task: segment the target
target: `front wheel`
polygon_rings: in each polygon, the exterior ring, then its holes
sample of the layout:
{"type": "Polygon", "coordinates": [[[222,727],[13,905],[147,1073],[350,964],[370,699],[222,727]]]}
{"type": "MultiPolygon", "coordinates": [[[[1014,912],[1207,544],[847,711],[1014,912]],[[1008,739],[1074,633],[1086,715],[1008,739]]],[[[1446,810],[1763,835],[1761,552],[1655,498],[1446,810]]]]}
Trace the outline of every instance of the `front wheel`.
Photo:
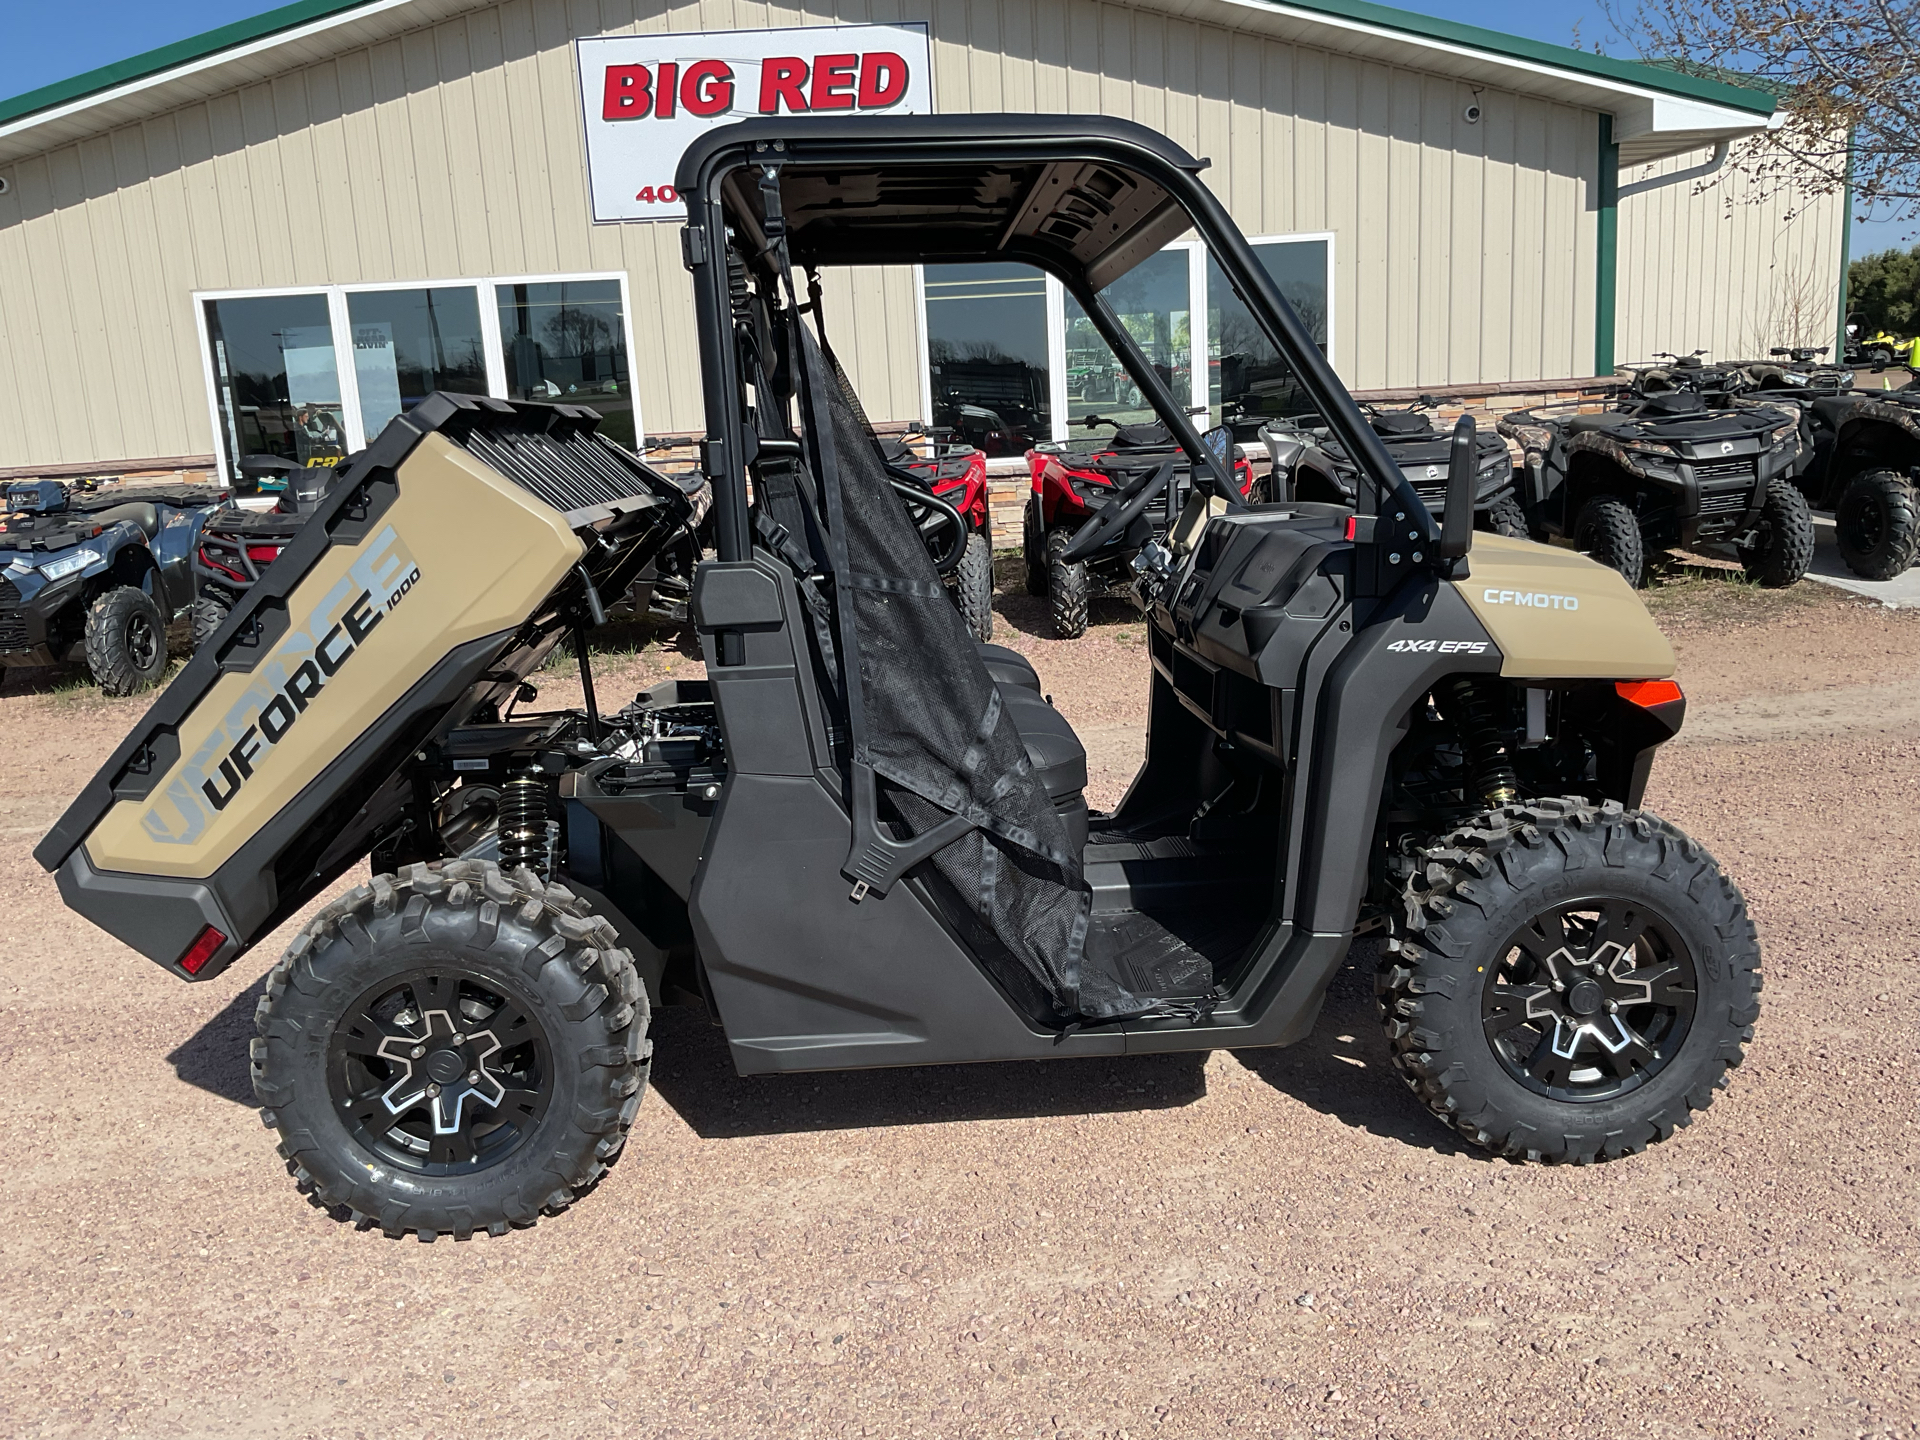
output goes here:
{"type": "Polygon", "coordinates": [[[1813,556],[1815,533],[1811,513],[1804,495],[1788,478],[1778,477],[1769,482],[1754,545],[1740,547],[1738,553],[1749,579],[1766,588],[1786,588],[1798,582],[1807,572],[1813,556]]]}
{"type": "Polygon", "coordinates": [[[1570,798],[1503,807],[1409,856],[1400,898],[1401,912],[1375,984],[1396,1070],[1434,1114],[1479,1146],[1516,1159],[1584,1163],[1637,1152],[1682,1128],[1722,1090],[1753,1034],[1761,986],[1757,938],[1738,889],[1704,850],[1674,827],[1650,814],[1570,798]]]}
{"type": "Polygon", "coordinates": [[[87,610],[84,633],[84,651],[90,672],[105,694],[128,697],[157,683],[164,674],[168,660],[166,620],[157,603],[141,589],[123,585],[103,593],[87,610]]]}
{"type": "Polygon", "coordinates": [[[968,630],[977,641],[984,643],[992,640],[994,623],[992,604],[993,592],[993,565],[991,549],[986,535],[976,532],[969,536],[965,550],[952,578],[954,597],[968,630]]]}
{"type": "Polygon", "coordinates": [[[1643,588],[1647,581],[1645,544],[1636,515],[1625,502],[1613,496],[1598,496],[1588,501],[1579,512],[1574,529],[1574,548],[1601,564],[1618,571],[1635,588],[1643,588]]]}
{"type": "Polygon", "coordinates": [[[1857,576],[1872,580],[1893,580],[1912,565],[1920,548],[1920,506],[1912,481],[1892,470],[1874,470],[1855,477],[1847,485],[1835,509],[1836,540],[1844,562],[1857,576]]]}
{"type": "Polygon", "coordinates": [[[1067,561],[1063,555],[1073,539],[1073,532],[1063,527],[1047,533],[1045,551],[1048,561],[1048,589],[1053,634],[1058,639],[1076,639],[1084,635],[1088,625],[1090,579],[1086,561],[1067,561]]]}
{"type": "Polygon", "coordinates": [[[231,611],[231,602],[218,592],[208,591],[195,600],[190,613],[191,637],[195,653],[210,640],[231,611]]]}
{"type": "Polygon", "coordinates": [[[524,868],[508,876],[492,863],[458,860],[379,876],[326,907],[299,935],[268,978],[251,1047],[254,1090],[297,1180],[325,1205],[342,1207],[391,1235],[501,1234],[565,1207],[599,1179],[623,1146],[649,1071],[648,1004],[632,962],[611,926],[563,887],[545,885],[524,868]]]}
{"type": "Polygon", "coordinates": [[[1528,539],[1530,535],[1525,513],[1517,497],[1510,493],[1501,496],[1492,502],[1481,514],[1482,528],[1491,533],[1507,538],[1528,539]]]}

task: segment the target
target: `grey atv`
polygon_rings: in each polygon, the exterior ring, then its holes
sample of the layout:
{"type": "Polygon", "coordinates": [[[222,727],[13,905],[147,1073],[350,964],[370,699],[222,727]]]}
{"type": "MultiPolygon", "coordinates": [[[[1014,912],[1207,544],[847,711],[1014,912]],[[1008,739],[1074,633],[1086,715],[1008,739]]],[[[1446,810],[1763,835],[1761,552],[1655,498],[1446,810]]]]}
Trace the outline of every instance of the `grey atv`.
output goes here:
{"type": "Polygon", "coordinates": [[[103,691],[112,696],[131,695],[158,682],[168,666],[168,628],[191,608],[196,590],[191,562],[204,525],[229,505],[223,491],[204,487],[117,489],[102,494],[71,490],[51,480],[9,486],[0,544],[0,664],[10,668],[83,662],[103,691]]]}
{"type": "MultiPolygon", "coordinates": [[[[1354,505],[1361,469],[1336,438],[1321,427],[1308,427],[1293,420],[1275,418],[1259,430],[1272,462],[1269,485],[1285,498],[1354,505]]],[[[1423,395],[1408,407],[1361,404],[1369,424],[1431,515],[1444,518],[1450,436],[1435,427],[1431,412],[1439,407],[1437,399],[1423,395]]],[[[1526,520],[1515,486],[1515,469],[1510,449],[1497,433],[1476,434],[1473,524],[1479,530],[1520,538],[1528,536],[1526,520]]]]}
{"type": "Polygon", "coordinates": [[[1596,413],[1573,401],[1512,412],[1499,421],[1500,432],[1522,446],[1523,501],[1532,533],[1571,542],[1574,548],[1619,571],[1636,588],[1648,584],[1651,556],[1667,548],[1711,544],[1732,546],[1751,580],[1773,589],[1800,581],[1812,560],[1814,531],[1806,500],[1793,481],[1805,456],[1797,407],[1762,403],[1716,404],[1697,388],[1662,388],[1652,393],[1629,390],[1596,413]]]}
{"type": "Polygon", "coordinates": [[[655,1005],[703,1007],[744,1075],[1281,1046],[1307,1038],[1357,931],[1386,931],[1378,1014],[1409,1101],[1491,1152],[1547,1162],[1612,1159],[1668,1138],[1715,1100],[1759,1016],[1758,946],[1737,887],[1699,845],[1641,806],[1654,756],[1685,716],[1671,649],[1621,577],[1570,552],[1470,529],[1478,446],[1469,420],[1450,442],[1445,523],[1435,523],[1185,151],[1149,129],[1103,116],[964,115],[747,120],[697,137],[679,164],[707,419],[701,459],[713,485],[715,555],[696,570],[692,606],[706,677],[656,687],[621,707],[534,708],[525,679],[689,521],[684,494],[596,440],[590,412],[439,395],[394,419],[35,849],[71,907],[186,981],[215,977],[363,860],[370,878],[311,914],[265,984],[252,1051],[254,1087],[288,1168],[322,1202],[395,1235],[501,1234],[573,1203],[625,1149],[649,1071],[655,1005]],[[794,271],[820,266],[978,263],[1028,263],[1063,282],[1160,420],[1177,452],[1125,479],[1062,546],[1070,562],[1125,534],[1185,469],[1193,490],[1133,565],[1146,642],[1130,658],[1148,694],[1145,760],[1113,814],[1088,805],[1088,749],[1019,655],[977,642],[949,597],[794,271]],[[1354,503],[1246,502],[1228,443],[1213,449],[1113,306],[1111,284],[1191,230],[1363,476],[1354,503]]]}

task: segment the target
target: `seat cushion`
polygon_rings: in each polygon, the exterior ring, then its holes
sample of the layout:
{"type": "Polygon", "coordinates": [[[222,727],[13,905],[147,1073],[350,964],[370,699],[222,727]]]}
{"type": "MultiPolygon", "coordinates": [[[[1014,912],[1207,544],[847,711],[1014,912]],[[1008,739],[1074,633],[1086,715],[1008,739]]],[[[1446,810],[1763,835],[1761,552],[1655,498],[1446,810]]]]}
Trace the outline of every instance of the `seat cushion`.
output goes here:
{"type": "Polygon", "coordinates": [[[1023,687],[1037,694],[1041,692],[1040,680],[1032,664],[1017,652],[1007,647],[979,641],[976,646],[989,675],[996,684],[1023,687]]]}
{"type": "Polygon", "coordinates": [[[1064,717],[1037,694],[1020,687],[1000,686],[1002,699],[1022,738],[1034,770],[1049,795],[1056,799],[1083,791],[1087,782],[1086,750],[1064,717]]]}

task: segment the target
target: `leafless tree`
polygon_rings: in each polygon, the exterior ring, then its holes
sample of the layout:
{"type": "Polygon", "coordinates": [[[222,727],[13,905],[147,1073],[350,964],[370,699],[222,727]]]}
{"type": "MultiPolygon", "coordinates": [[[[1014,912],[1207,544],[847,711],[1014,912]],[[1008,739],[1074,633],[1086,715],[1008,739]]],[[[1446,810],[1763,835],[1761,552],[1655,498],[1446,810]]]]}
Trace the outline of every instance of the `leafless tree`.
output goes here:
{"type": "Polygon", "coordinates": [[[1601,5],[1612,27],[1649,63],[1776,93],[1783,124],[1737,150],[1732,162],[1757,181],[1762,194],[1790,185],[1811,196],[1833,193],[1851,179],[1858,203],[1887,206],[1902,218],[1920,218],[1920,0],[1608,0],[1601,5]]]}

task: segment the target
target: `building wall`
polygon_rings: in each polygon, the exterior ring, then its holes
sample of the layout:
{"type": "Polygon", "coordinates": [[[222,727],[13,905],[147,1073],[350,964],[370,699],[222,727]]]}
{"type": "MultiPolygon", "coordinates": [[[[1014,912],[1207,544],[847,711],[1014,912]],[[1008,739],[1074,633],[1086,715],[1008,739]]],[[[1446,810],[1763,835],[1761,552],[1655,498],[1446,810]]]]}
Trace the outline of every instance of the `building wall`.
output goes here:
{"type": "MultiPolygon", "coordinates": [[[[1584,374],[1592,367],[1597,116],[1101,0],[825,0],[808,10],[736,0],[512,0],[10,166],[13,189],[0,199],[0,466],[203,453],[214,448],[190,295],[195,290],[615,270],[629,275],[636,397],[651,434],[701,426],[691,305],[673,224],[591,225],[571,40],[584,35],[909,19],[930,21],[939,109],[1101,111],[1146,122],[1214,162],[1206,177],[1249,234],[1335,231],[1335,358],[1355,388],[1487,382],[1584,374]],[[1468,126],[1460,112],[1477,98],[1485,118],[1468,126]]],[[[917,416],[922,338],[909,274],[833,278],[828,313],[854,378],[875,418],[917,416]]]]}
{"type": "MultiPolygon", "coordinates": [[[[1838,324],[1837,301],[1846,208],[1841,192],[1817,195],[1782,178],[1757,179],[1739,164],[1743,147],[1737,144],[1727,164],[1710,176],[1680,180],[1620,198],[1617,357],[1626,364],[1662,351],[1683,354],[1702,348],[1713,358],[1760,358],[1774,345],[1833,345],[1838,324]]],[[[1621,170],[1621,189],[1705,165],[1712,157],[1709,149],[1621,170]]]]}

